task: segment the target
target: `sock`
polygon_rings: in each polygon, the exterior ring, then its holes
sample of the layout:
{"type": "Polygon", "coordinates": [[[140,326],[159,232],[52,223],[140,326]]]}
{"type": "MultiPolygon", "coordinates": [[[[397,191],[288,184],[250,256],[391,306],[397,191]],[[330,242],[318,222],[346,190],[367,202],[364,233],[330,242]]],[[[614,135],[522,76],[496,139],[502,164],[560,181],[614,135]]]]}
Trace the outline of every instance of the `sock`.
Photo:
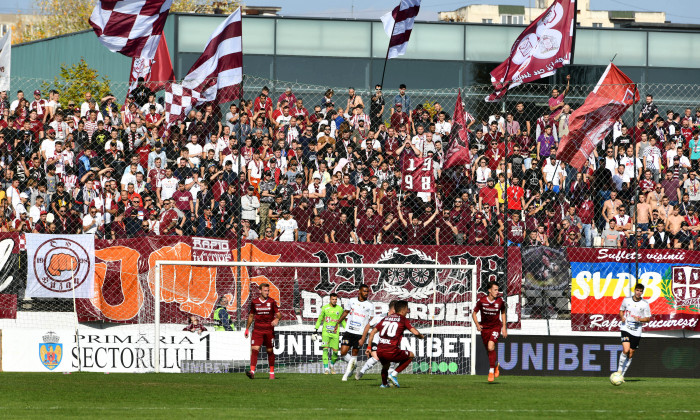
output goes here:
{"type": "Polygon", "coordinates": [[[408,359],[400,364],[395,370],[392,374],[394,375],[392,376],[396,376],[394,373],[398,374],[408,367],[412,360],[413,359],[408,359]]]}
{"type": "Polygon", "coordinates": [[[377,363],[378,363],[378,360],[375,359],[370,357],[366,363],[363,366],[361,370],[361,373],[364,374],[369,370],[377,363]]]}
{"type": "Polygon", "coordinates": [[[269,368],[269,372],[272,376],[274,373],[275,356],[274,351],[267,353],[268,359],[269,368]]]}
{"type": "Polygon", "coordinates": [[[618,370],[619,372],[623,372],[624,367],[628,359],[627,355],[623,353],[621,353],[618,365],[618,370]]]}
{"type": "Polygon", "coordinates": [[[624,376],[630,365],[632,361],[632,358],[628,357],[622,368],[622,375],[624,376]]]}
{"type": "Polygon", "coordinates": [[[323,365],[324,369],[328,369],[329,362],[328,353],[332,350],[330,349],[323,349],[322,355],[323,365]]]}
{"type": "Polygon", "coordinates": [[[490,368],[493,369],[496,367],[497,358],[497,354],[495,350],[493,351],[488,351],[488,355],[489,363],[490,368]]]}
{"type": "Polygon", "coordinates": [[[353,363],[350,363],[354,360],[355,362],[357,358],[356,356],[351,356],[346,368],[345,376],[348,377],[350,374],[352,370],[353,363]]]}
{"type": "Polygon", "coordinates": [[[388,365],[382,368],[381,373],[382,384],[386,386],[387,384],[388,386],[388,365]]]}
{"type": "Polygon", "coordinates": [[[338,355],[337,350],[333,349],[329,349],[329,350],[331,353],[331,361],[330,363],[332,367],[336,362],[338,359],[338,355]]]}
{"type": "Polygon", "coordinates": [[[256,366],[257,364],[258,354],[259,350],[251,350],[251,356],[250,371],[254,373],[255,373],[256,366]]]}
{"type": "Polygon", "coordinates": [[[344,359],[348,364],[352,359],[352,357],[350,353],[346,353],[345,357],[344,355],[344,359]]]}

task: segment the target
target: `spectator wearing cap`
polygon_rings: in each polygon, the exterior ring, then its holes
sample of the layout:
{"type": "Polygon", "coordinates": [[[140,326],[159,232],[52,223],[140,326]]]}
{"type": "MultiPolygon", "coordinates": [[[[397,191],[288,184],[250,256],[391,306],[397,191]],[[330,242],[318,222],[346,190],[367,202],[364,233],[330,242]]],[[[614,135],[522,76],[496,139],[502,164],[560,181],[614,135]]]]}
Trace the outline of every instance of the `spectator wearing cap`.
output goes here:
{"type": "Polygon", "coordinates": [[[293,219],[291,213],[287,208],[282,211],[282,219],[278,220],[275,227],[275,237],[281,242],[294,242],[298,241],[298,226],[297,221],[293,219]]]}
{"type": "Polygon", "coordinates": [[[288,86],[289,87],[286,87],[284,92],[278,99],[276,105],[277,109],[281,108],[281,104],[284,100],[285,101],[289,104],[295,104],[297,100],[297,98],[292,91],[292,88],[288,86]]]}
{"type": "Polygon", "coordinates": [[[391,114],[390,123],[391,127],[398,131],[402,128],[407,132],[409,131],[411,122],[409,115],[404,111],[402,102],[395,102],[395,104],[391,114]]]}
{"type": "Polygon", "coordinates": [[[316,213],[323,212],[325,205],[324,200],[326,195],[325,188],[321,185],[322,178],[320,174],[317,173],[312,176],[312,182],[308,186],[309,199],[313,204],[316,213]]]}

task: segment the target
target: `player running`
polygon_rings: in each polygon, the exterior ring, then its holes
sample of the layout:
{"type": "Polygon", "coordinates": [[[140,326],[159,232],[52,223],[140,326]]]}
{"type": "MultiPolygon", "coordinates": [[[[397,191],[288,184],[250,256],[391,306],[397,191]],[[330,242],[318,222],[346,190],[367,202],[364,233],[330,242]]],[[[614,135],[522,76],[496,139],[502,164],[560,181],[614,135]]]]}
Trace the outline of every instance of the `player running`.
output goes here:
{"type": "Polygon", "coordinates": [[[624,376],[631,363],[634,353],[638,349],[641,338],[643,323],[649,322],[651,318],[651,313],[649,303],[642,298],[645,288],[643,284],[636,283],[633,296],[624,298],[621,305],[619,314],[622,323],[620,329],[623,350],[620,356],[618,367],[618,373],[624,376]]]}
{"type": "Polygon", "coordinates": [[[495,282],[488,282],[487,295],[480,298],[477,302],[472,315],[473,321],[476,326],[477,330],[481,332],[482,341],[487,351],[489,360],[489,367],[488,382],[493,382],[495,378],[499,378],[499,369],[497,361],[496,345],[500,335],[507,338],[506,315],[506,305],[503,299],[499,295],[499,285],[495,282]],[[481,312],[481,324],[477,319],[477,312],[481,312]]]}
{"type": "MultiPolygon", "coordinates": [[[[371,357],[369,357],[367,362],[363,366],[360,370],[358,370],[355,376],[355,380],[360,380],[364,374],[372,368],[375,364],[379,362],[379,359],[377,355],[377,347],[379,340],[379,336],[375,335],[373,340],[370,343],[371,348],[370,353],[371,357]]],[[[385,317],[395,314],[395,308],[396,300],[392,300],[389,304],[388,314],[383,314],[379,317],[377,317],[379,321],[374,324],[375,325],[385,317]]],[[[390,369],[389,374],[393,374],[393,369],[390,369]]]]}
{"type": "Polygon", "coordinates": [[[336,324],[334,331],[336,334],[340,323],[347,319],[346,329],[343,337],[340,354],[348,364],[342,380],[347,381],[349,376],[353,373],[357,363],[357,357],[359,350],[364,344],[370,327],[369,322],[374,314],[374,305],[367,300],[369,293],[369,287],[363,283],[359,288],[358,296],[349,300],[347,307],[336,324]],[[348,352],[352,348],[351,356],[348,352]]]}
{"type": "Polygon", "coordinates": [[[251,301],[250,310],[246,325],[245,338],[249,337],[249,330],[254,320],[255,323],[251,339],[251,359],[250,370],[245,373],[250,379],[254,379],[258,356],[260,348],[263,344],[266,348],[269,367],[269,374],[270,379],[274,379],[274,365],[275,361],[274,348],[274,327],[278,325],[279,321],[282,317],[276,301],[269,297],[269,285],[263,282],[260,286],[260,296],[251,301]]]}
{"type": "MultiPolygon", "coordinates": [[[[337,331],[336,326],[343,313],[343,308],[337,304],[338,298],[337,293],[330,293],[330,302],[322,307],[316,323],[316,329],[322,328],[322,335],[323,365],[325,374],[335,374],[334,364],[338,358],[337,353],[339,349],[339,334],[337,331]],[[329,357],[330,359],[330,370],[329,367],[329,357]]],[[[345,327],[346,323],[344,320],[341,326],[345,327]]]]}
{"type": "MultiPolygon", "coordinates": [[[[377,347],[377,355],[382,366],[381,376],[382,380],[381,388],[385,388],[389,387],[388,379],[391,379],[392,384],[397,387],[400,386],[397,378],[397,374],[403,371],[411,362],[415,356],[413,353],[407,350],[401,350],[400,346],[404,330],[408,330],[420,339],[425,338],[423,334],[413,327],[405,316],[409,311],[408,305],[407,301],[402,300],[395,303],[395,313],[386,317],[377,324],[372,330],[369,338],[371,343],[374,338],[375,334],[379,334],[379,343],[377,347]],[[389,367],[392,361],[399,364],[397,368],[389,376],[389,367]]],[[[368,356],[372,353],[369,347],[365,352],[368,356]]]]}

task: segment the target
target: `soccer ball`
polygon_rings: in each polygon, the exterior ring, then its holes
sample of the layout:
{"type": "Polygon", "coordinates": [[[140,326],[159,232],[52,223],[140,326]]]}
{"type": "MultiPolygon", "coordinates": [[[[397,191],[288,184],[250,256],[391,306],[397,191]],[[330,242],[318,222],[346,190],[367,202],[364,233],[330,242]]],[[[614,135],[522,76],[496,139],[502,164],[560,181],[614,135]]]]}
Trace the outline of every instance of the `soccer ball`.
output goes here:
{"type": "Polygon", "coordinates": [[[622,374],[618,372],[615,372],[610,375],[610,381],[612,385],[617,386],[621,385],[624,381],[622,374]]]}

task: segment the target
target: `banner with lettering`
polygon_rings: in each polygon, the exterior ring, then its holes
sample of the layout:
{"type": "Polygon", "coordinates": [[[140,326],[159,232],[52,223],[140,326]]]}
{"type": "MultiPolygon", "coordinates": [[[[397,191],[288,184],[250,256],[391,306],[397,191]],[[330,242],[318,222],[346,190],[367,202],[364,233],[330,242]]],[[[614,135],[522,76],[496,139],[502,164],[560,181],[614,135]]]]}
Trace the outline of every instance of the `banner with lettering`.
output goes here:
{"type": "Polygon", "coordinates": [[[639,282],[645,286],[644,298],[649,302],[652,314],[652,320],[643,327],[648,330],[661,330],[684,329],[700,331],[700,252],[684,250],[658,250],[646,249],[637,251],[624,249],[612,249],[568,248],[567,255],[571,268],[572,285],[571,290],[571,319],[572,329],[578,331],[618,331],[620,326],[619,311],[622,300],[631,295],[635,284],[639,282]]]}
{"type": "MultiPolygon", "coordinates": [[[[160,293],[161,323],[184,323],[190,314],[209,320],[217,302],[222,295],[228,299],[227,308],[234,318],[247,316],[251,296],[256,296],[261,282],[270,284],[271,296],[279,302],[284,319],[314,322],[323,303],[335,292],[343,300],[355,296],[359,285],[364,283],[370,286],[370,300],[377,302],[378,315],[391,299],[405,299],[411,303],[411,319],[428,321],[435,317],[436,325],[468,325],[472,270],[468,267],[452,272],[423,269],[418,264],[452,264],[475,265],[479,293],[485,292],[485,285],[492,280],[502,282],[506,265],[500,247],[441,246],[438,256],[434,246],[409,246],[295,243],[255,241],[242,245],[241,260],[261,262],[259,267],[220,267],[166,266],[162,268],[162,284],[160,293]],[[406,264],[406,269],[357,269],[353,270],[285,267],[271,267],[265,264],[274,261],[406,264]],[[240,293],[235,287],[241,285],[240,293]]],[[[188,237],[157,236],[138,240],[95,241],[95,296],[91,299],[79,299],[77,306],[80,321],[142,322],[153,322],[155,283],[155,262],[165,260],[235,261],[237,252],[234,241],[188,237]]],[[[520,328],[520,314],[521,256],[518,248],[512,248],[508,255],[508,282],[500,285],[509,306],[508,319],[511,328],[520,328]]]]}

